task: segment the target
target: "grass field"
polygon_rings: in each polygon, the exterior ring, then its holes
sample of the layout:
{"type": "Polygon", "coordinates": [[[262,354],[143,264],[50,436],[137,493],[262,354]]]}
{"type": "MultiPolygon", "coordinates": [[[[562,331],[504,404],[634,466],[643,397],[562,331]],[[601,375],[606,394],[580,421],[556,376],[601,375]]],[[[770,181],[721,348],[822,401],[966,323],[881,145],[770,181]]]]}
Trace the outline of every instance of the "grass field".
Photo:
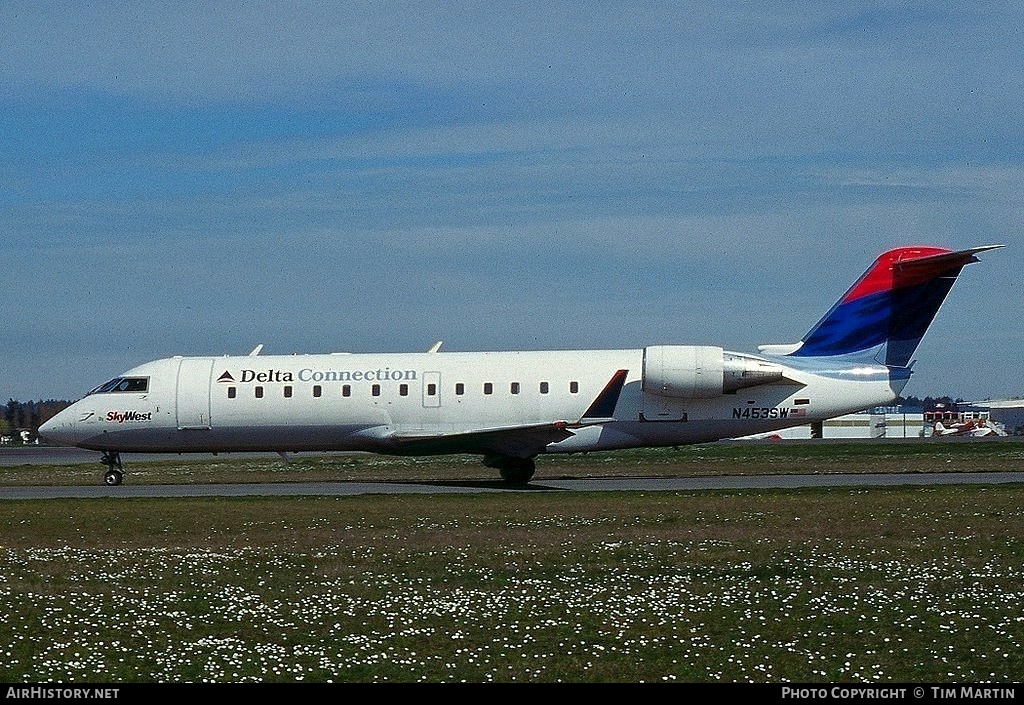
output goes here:
{"type": "MultiPolygon", "coordinates": [[[[538,493],[271,498],[4,500],[0,545],[0,682],[433,682],[688,682],[1015,683],[1024,671],[1024,481],[1004,485],[629,493],[538,493]]],[[[784,472],[1019,471],[1024,443],[991,443],[716,444],[671,450],[541,459],[537,478],[624,474],[638,476],[784,472]]],[[[495,479],[471,458],[421,460],[354,457],[278,461],[221,458],[150,463],[133,458],[125,482],[495,479]]],[[[5,485],[95,481],[96,467],[17,467],[0,470],[5,485]]]]}

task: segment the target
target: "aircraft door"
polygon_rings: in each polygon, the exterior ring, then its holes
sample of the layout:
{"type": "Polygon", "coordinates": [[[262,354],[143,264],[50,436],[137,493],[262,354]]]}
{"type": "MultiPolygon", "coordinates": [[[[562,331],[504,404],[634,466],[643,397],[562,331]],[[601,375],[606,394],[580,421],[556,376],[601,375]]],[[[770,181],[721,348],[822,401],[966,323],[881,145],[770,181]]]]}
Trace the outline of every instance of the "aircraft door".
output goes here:
{"type": "Polygon", "coordinates": [[[183,358],[180,362],[177,379],[176,412],[178,430],[195,429],[211,429],[210,405],[210,389],[213,358],[183,358]]]}
{"type": "Polygon", "coordinates": [[[436,408],[441,406],[440,385],[440,372],[424,372],[423,387],[423,406],[426,408],[436,408]]]}

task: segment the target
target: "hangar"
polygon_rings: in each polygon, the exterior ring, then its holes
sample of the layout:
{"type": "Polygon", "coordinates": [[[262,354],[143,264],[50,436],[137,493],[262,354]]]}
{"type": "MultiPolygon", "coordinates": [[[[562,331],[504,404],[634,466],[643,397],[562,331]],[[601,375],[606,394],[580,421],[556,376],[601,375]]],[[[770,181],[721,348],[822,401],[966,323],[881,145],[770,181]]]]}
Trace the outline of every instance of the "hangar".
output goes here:
{"type": "Polygon", "coordinates": [[[1024,435],[1024,399],[1019,398],[1000,400],[990,400],[974,403],[973,406],[989,410],[989,416],[993,422],[1001,424],[1009,435],[1019,436],[1024,435]]]}

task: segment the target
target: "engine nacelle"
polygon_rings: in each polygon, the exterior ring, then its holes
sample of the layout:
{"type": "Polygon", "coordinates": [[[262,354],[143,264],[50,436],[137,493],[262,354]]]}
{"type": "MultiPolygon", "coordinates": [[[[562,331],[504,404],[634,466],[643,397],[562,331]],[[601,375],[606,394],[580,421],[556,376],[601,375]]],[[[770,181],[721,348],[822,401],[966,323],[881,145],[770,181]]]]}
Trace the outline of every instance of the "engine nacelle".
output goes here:
{"type": "Polygon", "coordinates": [[[726,352],[719,346],[648,346],[644,351],[644,362],[642,387],[644,392],[668,397],[697,399],[714,397],[743,388],[782,381],[784,377],[784,369],[779,365],[754,358],[726,352]]]}

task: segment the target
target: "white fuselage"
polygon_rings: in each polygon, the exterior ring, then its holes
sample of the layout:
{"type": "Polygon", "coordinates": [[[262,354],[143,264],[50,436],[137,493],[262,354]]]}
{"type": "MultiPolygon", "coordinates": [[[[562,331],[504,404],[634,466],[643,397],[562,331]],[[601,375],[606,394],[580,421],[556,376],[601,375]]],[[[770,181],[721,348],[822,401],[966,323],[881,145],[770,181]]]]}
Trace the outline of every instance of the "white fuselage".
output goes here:
{"type": "MultiPolygon", "coordinates": [[[[86,448],[124,452],[185,452],[362,450],[383,453],[408,453],[401,441],[413,436],[453,439],[436,452],[456,452],[463,433],[470,439],[466,451],[477,451],[473,438],[494,429],[512,429],[559,421],[578,422],[619,369],[627,372],[611,416],[598,422],[577,425],[567,438],[542,445],[536,452],[556,453],[684,444],[739,437],[822,420],[891,401],[896,395],[884,366],[854,370],[789,366],[785,358],[771,358],[769,364],[785,373],[783,380],[693,398],[645,386],[645,349],[627,350],[507,352],[452,352],[262,356],[174,357],[146,363],[124,373],[125,378],[145,380],[145,391],[102,391],[89,394],[50,420],[44,427],[47,438],[86,448]]],[[[740,355],[747,363],[762,359],[740,355]]]]}

